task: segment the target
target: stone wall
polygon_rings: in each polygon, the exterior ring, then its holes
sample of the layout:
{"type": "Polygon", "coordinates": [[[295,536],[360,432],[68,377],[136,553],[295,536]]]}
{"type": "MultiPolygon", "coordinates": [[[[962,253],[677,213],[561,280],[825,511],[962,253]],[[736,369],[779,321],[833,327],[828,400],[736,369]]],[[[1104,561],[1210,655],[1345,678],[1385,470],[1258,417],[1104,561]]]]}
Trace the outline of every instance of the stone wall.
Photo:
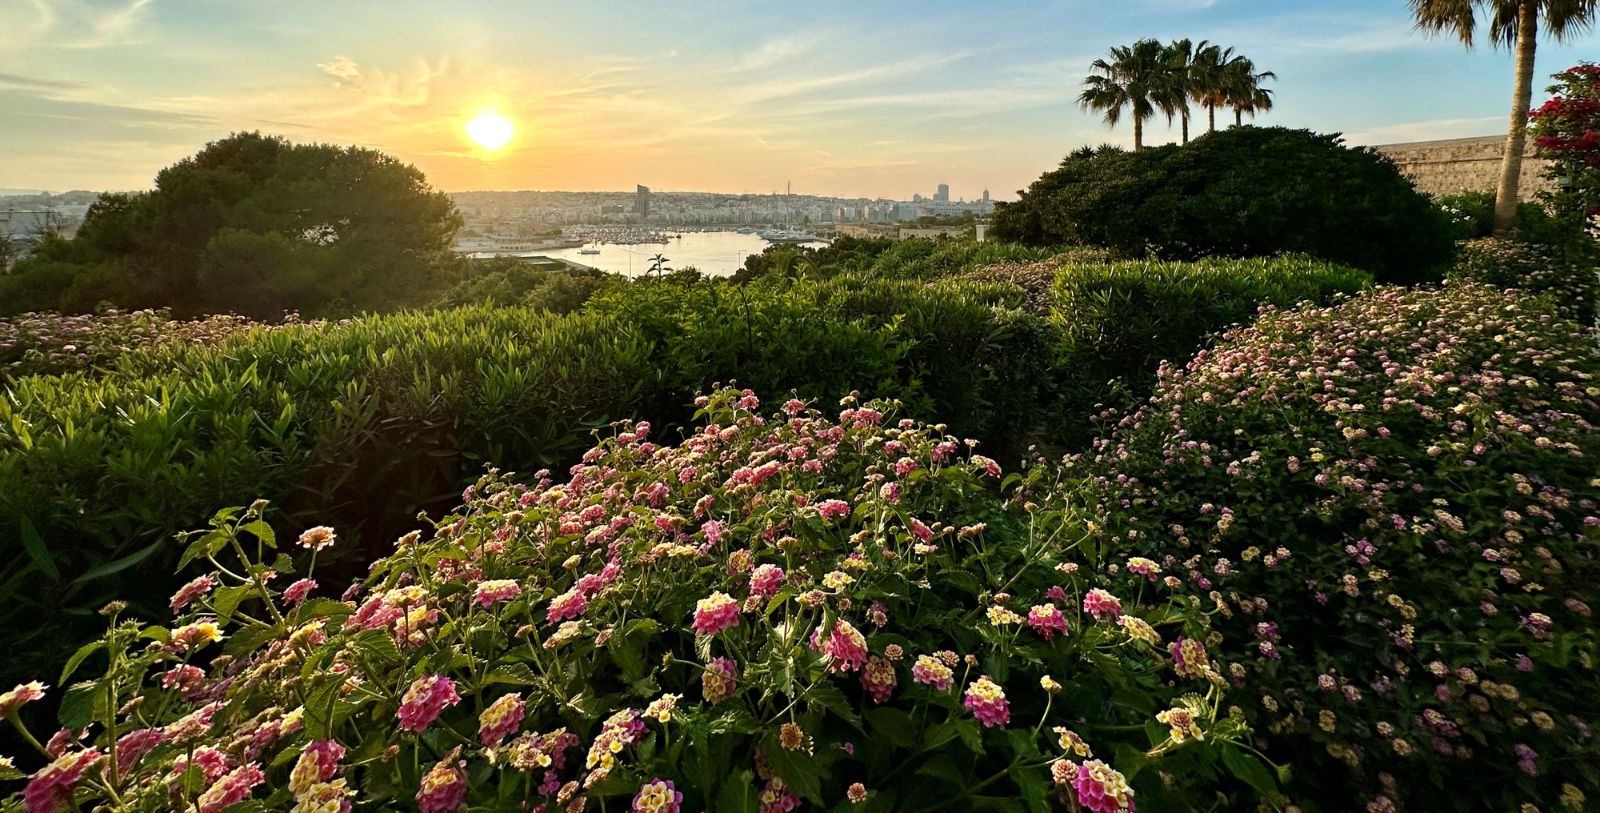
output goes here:
{"type": "MultiPolygon", "coordinates": [[[[1419,190],[1429,195],[1441,195],[1475,191],[1492,191],[1497,187],[1505,136],[1482,137],[1383,145],[1375,145],[1374,149],[1390,157],[1414,182],[1419,190]]],[[[1520,195],[1525,201],[1541,191],[1553,191],[1553,183],[1544,176],[1548,162],[1534,157],[1530,138],[1522,168],[1520,195]]]]}

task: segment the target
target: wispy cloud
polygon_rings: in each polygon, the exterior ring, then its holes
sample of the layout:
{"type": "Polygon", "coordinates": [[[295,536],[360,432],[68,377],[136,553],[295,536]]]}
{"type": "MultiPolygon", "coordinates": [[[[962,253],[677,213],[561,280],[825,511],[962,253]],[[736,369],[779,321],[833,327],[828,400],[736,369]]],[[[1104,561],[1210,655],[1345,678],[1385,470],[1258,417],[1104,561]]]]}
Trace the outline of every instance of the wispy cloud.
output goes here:
{"type": "Polygon", "coordinates": [[[5,87],[36,90],[70,90],[86,88],[88,84],[81,82],[57,80],[7,73],[0,73],[0,87],[5,87]]]}
{"type": "Polygon", "coordinates": [[[11,46],[93,49],[117,45],[127,45],[145,41],[146,33],[143,29],[155,0],[118,0],[109,3],[92,0],[13,0],[9,3],[0,3],[0,44],[11,46]]]}

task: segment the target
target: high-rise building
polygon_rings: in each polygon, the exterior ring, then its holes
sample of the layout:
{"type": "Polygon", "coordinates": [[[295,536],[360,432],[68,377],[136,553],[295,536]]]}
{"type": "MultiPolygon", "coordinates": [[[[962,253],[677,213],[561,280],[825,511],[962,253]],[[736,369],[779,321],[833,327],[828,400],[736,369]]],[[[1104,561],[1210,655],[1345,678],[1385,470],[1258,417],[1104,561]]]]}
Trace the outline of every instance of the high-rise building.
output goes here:
{"type": "Polygon", "coordinates": [[[648,218],[650,207],[650,199],[651,191],[649,187],[642,185],[638,185],[636,189],[636,195],[635,212],[642,218],[648,218]]]}
{"type": "Polygon", "coordinates": [[[950,200],[950,187],[946,184],[939,184],[936,192],[934,196],[934,201],[947,202],[950,200]]]}
{"type": "Polygon", "coordinates": [[[991,197],[989,189],[984,189],[982,195],[982,203],[987,204],[991,203],[991,197]]]}

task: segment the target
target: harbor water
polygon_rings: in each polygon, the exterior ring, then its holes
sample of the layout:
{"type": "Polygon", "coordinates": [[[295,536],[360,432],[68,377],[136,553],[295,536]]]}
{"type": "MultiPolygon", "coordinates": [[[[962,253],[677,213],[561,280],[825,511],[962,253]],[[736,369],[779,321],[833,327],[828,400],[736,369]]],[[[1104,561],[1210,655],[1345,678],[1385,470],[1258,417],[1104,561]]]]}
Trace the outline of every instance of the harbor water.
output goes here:
{"type": "MultiPolygon", "coordinates": [[[[746,257],[763,252],[768,246],[773,245],[756,234],[747,234],[734,231],[706,232],[683,232],[681,238],[671,237],[678,232],[666,231],[668,242],[627,245],[615,244],[589,245],[588,250],[599,249],[599,254],[582,254],[579,248],[542,251],[536,253],[607,271],[632,276],[641,276],[650,270],[652,257],[660,253],[668,259],[667,267],[674,270],[694,267],[707,276],[730,276],[743,267],[746,257]]],[[[823,241],[806,244],[813,247],[823,245],[823,241]]]]}

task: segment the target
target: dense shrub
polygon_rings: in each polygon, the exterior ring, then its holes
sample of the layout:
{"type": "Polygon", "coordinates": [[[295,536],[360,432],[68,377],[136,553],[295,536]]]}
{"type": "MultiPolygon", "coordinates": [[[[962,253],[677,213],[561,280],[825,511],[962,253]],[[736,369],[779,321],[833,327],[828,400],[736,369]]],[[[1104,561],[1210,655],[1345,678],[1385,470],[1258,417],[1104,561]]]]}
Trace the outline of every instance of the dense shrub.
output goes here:
{"type": "Polygon", "coordinates": [[[505,306],[524,306],[557,313],[568,313],[579,310],[594,294],[626,284],[626,277],[593,269],[548,268],[524,260],[510,259],[476,260],[462,280],[440,298],[438,306],[449,307],[487,303],[505,306]]]}
{"type": "Polygon", "coordinates": [[[1103,249],[1084,247],[1075,247],[1051,255],[1048,259],[1037,261],[1005,261],[989,264],[958,275],[959,279],[983,282],[1016,284],[1027,293],[1023,306],[1030,310],[1041,313],[1050,313],[1055,299],[1055,285],[1062,268],[1067,266],[1103,264],[1114,261],[1112,255],[1103,249]]]}
{"type": "Polygon", "coordinates": [[[734,276],[734,282],[745,283],[759,280],[778,282],[800,278],[832,278],[842,276],[865,278],[936,280],[999,264],[1014,265],[1045,261],[1057,252],[1051,249],[1004,242],[946,238],[892,240],[885,238],[859,238],[846,236],[820,247],[784,245],[770,247],[761,254],[748,257],[744,268],[734,276]]]}
{"type": "Polygon", "coordinates": [[[1458,240],[1468,240],[1491,237],[1493,232],[1494,193],[1479,191],[1440,196],[1434,201],[1451,224],[1454,237],[1458,240]]]}
{"type": "Polygon", "coordinates": [[[519,469],[573,462],[596,423],[626,415],[648,418],[664,429],[688,421],[694,395],[727,380],[828,401],[867,388],[903,400],[909,407],[982,441],[985,453],[1008,461],[1088,436],[1088,418],[1111,376],[1127,373],[1127,389],[1145,388],[1158,359],[1187,356],[1212,332],[1253,313],[1257,297],[1283,304],[1357,288],[1362,275],[1290,259],[1206,264],[1187,283],[1181,267],[1163,267],[1170,299],[1138,295],[1153,307],[1190,307],[1201,298],[1216,301],[1163,323],[1090,298],[1095,290],[1137,290],[1086,267],[1069,288],[1082,305],[1052,318],[1027,308],[1027,292],[1010,282],[948,279],[931,283],[848,277],[739,286],[686,274],[620,286],[591,300],[586,312],[562,317],[521,308],[475,308],[367,318],[345,324],[255,330],[219,344],[174,344],[125,355],[103,374],[17,379],[0,404],[0,524],[20,531],[0,538],[0,549],[16,563],[0,586],[0,629],[25,652],[62,639],[31,619],[90,609],[117,592],[151,607],[169,582],[175,553],[164,536],[202,521],[214,506],[266,496],[284,507],[290,520],[335,519],[360,543],[389,537],[423,509],[441,510],[484,461],[519,469]],[[1147,369],[1115,370],[1086,348],[1091,335],[1126,337],[1108,341],[1147,369]],[[1247,281],[1228,282],[1232,267],[1247,281]]]}
{"type": "Polygon", "coordinates": [[[1236,324],[1248,323],[1265,304],[1286,307],[1305,301],[1325,304],[1341,295],[1354,293],[1372,282],[1366,273],[1302,257],[1207,261],[1195,263],[1156,262],[1072,263],[1062,268],[1056,278],[1052,321],[1059,332],[1058,367],[1067,414],[1079,419],[1058,429],[1076,445],[1083,441],[1089,426],[1081,419],[1106,407],[1123,408],[1142,400],[1150,392],[1162,362],[1183,363],[1214,334],[1236,324]]]}
{"type": "Polygon", "coordinates": [[[219,315],[192,321],[173,320],[167,311],[136,311],[127,313],[110,310],[95,315],[67,315],[45,312],[27,313],[0,321],[0,378],[65,372],[108,365],[129,352],[153,345],[176,343],[213,343],[256,325],[251,320],[229,315],[219,315]]]}
{"type": "Polygon", "coordinates": [[[1072,153],[1057,169],[1041,177],[1014,203],[1000,205],[995,218],[996,237],[1038,245],[1086,244],[1111,248],[1126,256],[1184,260],[1213,256],[1258,256],[1285,253],[1304,253],[1371,271],[1380,282],[1409,282],[1437,278],[1451,258],[1451,226],[1437,207],[1417,191],[1390,161],[1370,149],[1345,147],[1338,136],[1277,128],[1238,127],[1199,137],[1186,146],[1169,145],[1132,153],[1109,147],[1072,153]]]}
{"type": "MultiPolygon", "coordinates": [[[[106,374],[15,378],[0,401],[0,543],[10,564],[0,585],[0,629],[10,650],[46,661],[57,656],[66,625],[118,592],[154,612],[154,591],[167,588],[177,554],[166,534],[202,522],[217,505],[265,497],[281,502],[291,519],[337,511],[366,541],[389,537],[425,507],[439,508],[489,460],[534,465],[571,460],[585,445],[591,428],[633,411],[649,375],[649,348],[626,326],[598,316],[554,317],[521,309],[475,308],[375,318],[343,323],[256,329],[215,344],[171,344],[127,354],[106,374]]],[[[4,667],[13,673],[26,659],[16,653],[4,667]]]]}
{"type": "Polygon", "coordinates": [[[416,809],[429,813],[495,809],[780,811],[796,809],[1047,811],[1052,796],[1081,811],[1213,809],[1231,797],[1248,806],[1249,781],[1270,792],[1273,775],[1235,742],[1246,733],[1219,703],[1226,680],[1207,654],[1208,612],[1145,560],[1114,564],[1096,556],[1049,513],[994,496],[998,466],[931,428],[895,419],[886,404],[846,405],[835,424],[795,400],[767,419],[751,393],[723,390],[706,400],[707,426],[676,447],[655,445],[648,425],[623,425],[562,482],[491,475],[467,491],[463,507],[437,524],[429,540],[409,534],[340,600],[322,597],[340,588],[294,579],[289,552],[310,568],[337,532],[315,527],[281,549],[271,580],[250,550],[278,547],[254,512],[227,511],[189,546],[194,559],[224,561],[172,597],[179,616],[170,628],[120,620],[65,671],[99,673],[66,688],[60,724],[92,732],[82,743],[68,737],[51,765],[35,772],[20,796],[135,811],[218,810],[249,798],[270,809],[416,809]]]}
{"type": "Polygon", "coordinates": [[[1542,295],[1561,315],[1584,324],[1592,324],[1600,312],[1600,270],[1592,256],[1588,261],[1567,259],[1559,249],[1527,242],[1490,239],[1464,242],[1460,247],[1457,261],[1449,276],[1452,280],[1476,281],[1504,288],[1519,289],[1542,295]]]}
{"type": "Polygon", "coordinates": [[[1072,464],[1082,489],[1068,495],[1069,503],[1088,506],[1096,544],[1118,555],[1146,555],[1212,595],[1224,654],[1248,717],[1269,756],[1295,762],[1289,796],[1305,810],[1446,810],[1585,809],[1583,800],[1600,798],[1594,585],[1600,576],[1600,431],[1600,365],[1593,334],[1552,315],[1536,298],[1470,283],[1414,292],[1382,288],[1335,307],[1271,313],[1181,369],[1168,368],[1156,396],[1089,457],[1072,464]]]}
{"type": "Polygon", "coordinates": [[[1018,309],[1023,293],[1013,286],[950,282],[931,287],[915,281],[868,280],[852,274],[829,280],[771,280],[771,284],[738,286],[715,280],[636,284],[596,298],[590,307],[620,322],[634,326],[658,348],[660,403],[645,414],[659,415],[717,383],[734,380],[764,392],[797,390],[805,396],[833,399],[860,388],[903,400],[916,415],[948,416],[950,424],[993,447],[1041,420],[1041,410],[1047,408],[1052,348],[1049,326],[1038,316],[1018,309]]]}

